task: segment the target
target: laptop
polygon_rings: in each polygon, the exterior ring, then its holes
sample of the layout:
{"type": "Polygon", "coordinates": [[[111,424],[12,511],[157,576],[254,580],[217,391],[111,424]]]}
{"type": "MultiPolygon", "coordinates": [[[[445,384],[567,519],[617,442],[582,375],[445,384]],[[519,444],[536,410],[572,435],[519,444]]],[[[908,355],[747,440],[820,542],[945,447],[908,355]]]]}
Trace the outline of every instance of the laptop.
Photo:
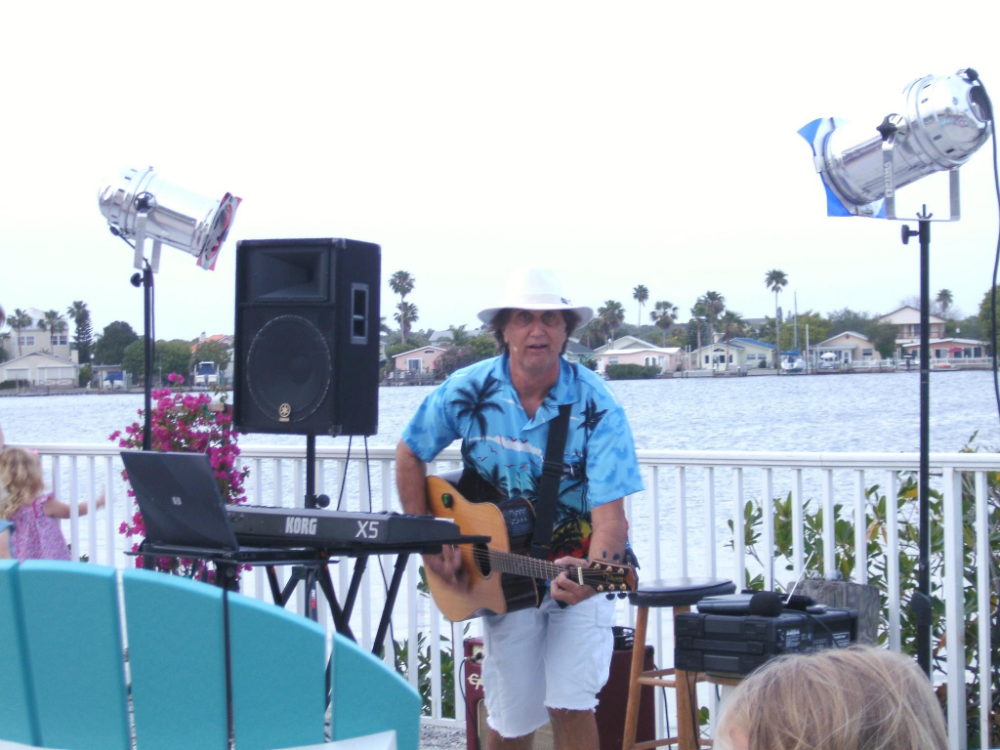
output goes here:
{"type": "Polygon", "coordinates": [[[209,458],[206,454],[173,452],[167,453],[122,451],[121,456],[145,524],[147,541],[153,544],[182,547],[208,548],[223,551],[235,551],[239,549],[209,458]]]}

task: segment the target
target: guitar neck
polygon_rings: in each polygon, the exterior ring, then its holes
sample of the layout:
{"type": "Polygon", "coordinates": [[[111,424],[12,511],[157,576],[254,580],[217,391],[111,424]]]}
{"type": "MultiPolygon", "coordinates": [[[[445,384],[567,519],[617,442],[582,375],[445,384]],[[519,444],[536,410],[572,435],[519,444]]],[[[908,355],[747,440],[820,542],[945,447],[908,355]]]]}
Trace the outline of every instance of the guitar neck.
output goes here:
{"type": "Polygon", "coordinates": [[[500,572],[541,580],[551,580],[567,569],[547,561],[519,554],[494,550],[490,549],[488,554],[492,568],[500,572]]]}

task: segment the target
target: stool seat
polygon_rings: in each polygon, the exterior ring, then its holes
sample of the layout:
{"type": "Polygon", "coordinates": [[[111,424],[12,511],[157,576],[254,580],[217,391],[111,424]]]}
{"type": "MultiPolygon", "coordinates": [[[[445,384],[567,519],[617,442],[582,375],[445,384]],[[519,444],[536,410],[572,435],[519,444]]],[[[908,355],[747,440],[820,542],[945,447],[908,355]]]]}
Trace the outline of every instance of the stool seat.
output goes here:
{"type": "Polygon", "coordinates": [[[641,607],[670,607],[694,605],[702,599],[710,596],[731,594],[735,592],[735,585],[731,580],[711,577],[681,577],[677,578],[641,582],[637,590],[629,593],[628,598],[632,604],[641,607]]]}

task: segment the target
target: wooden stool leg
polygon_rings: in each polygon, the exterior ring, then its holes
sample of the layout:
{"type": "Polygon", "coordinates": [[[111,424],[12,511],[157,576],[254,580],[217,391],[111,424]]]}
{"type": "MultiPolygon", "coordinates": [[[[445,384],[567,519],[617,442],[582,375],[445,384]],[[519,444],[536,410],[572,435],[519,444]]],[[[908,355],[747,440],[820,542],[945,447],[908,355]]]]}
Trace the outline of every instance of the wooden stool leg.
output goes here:
{"type": "Polygon", "coordinates": [[[643,670],[648,612],[648,607],[638,607],[634,635],[634,639],[627,704],[622,750],[634,750],[641,694],[641,686],[637,683],[643,670]]]}
{"type": "MultiPolygon", "coordinates": [[[[679,746],[679,750],[698,750],[699,746],[698,742],[699,728],[697,714],[696,674],[680,670],[675,670],[675,691],[677,710],[677,719],[679,746]]],[[[676,632],[676,617],[678,613],[691,611],[689,606],[676,606],[673,611],[676,632]]]]}

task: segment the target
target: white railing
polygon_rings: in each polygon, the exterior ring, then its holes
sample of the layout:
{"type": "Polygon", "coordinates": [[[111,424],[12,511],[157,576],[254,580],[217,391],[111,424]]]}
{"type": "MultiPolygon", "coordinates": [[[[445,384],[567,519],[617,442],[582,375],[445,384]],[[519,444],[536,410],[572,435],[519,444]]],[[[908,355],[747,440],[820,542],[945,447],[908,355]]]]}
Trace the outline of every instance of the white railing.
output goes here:
{"type": "MultiPolygon", "coordinates": [[[[836,570],[833,515],[854,521],[855,582],[868,583],[866,488],[877,483],[883,496],[896,498],[901,472],[917,472],[918,454],[673,451],[638,451],[647,489],[625,500],[633,544],[642,563],[641,577],[646,580],[693,575],[718,575],[733,579],[741,587],[747,573],[762,576],[765,589],[795,581],[805,565],[805,511],[822,508],[823,570],[836,570]],[[790,560],[775,559],[773,498],[792,497],[792,547],[790,560]],[[747,500],[762,500],[758,562],[745,554],[743,509],[747,500]]],[[[932,486],[943,495],[945,549],[943,583],[947,645],[934,644],[946,653],[946,669],[936,680],[946,682],[949,696],[963,696],[967,679],[964,653],[966,616],[978,620],[980,706],[991,706],[990,620],[991,616],[988,473],[1000,471],[1000,453],[931,454],[932,486]],[[975,612],[965,613],[963,554],[965,550],[961,485],[966,476],[974,487],[973,558],[977,570],[975,612]]],[[[56,494],[71,504],[70,537],[72,547],[97,562],[124,567],[133,564],[117,527],[134,513],[120,478],[121,464],[117,449],[100,445],[38,445],[56,494]],[[74,501],[92,500],[105,488],[109,510],[79,519],[74,501]]],[[[430,598],[418,592],[418,558],[410,559],[393,617],[395,641],[407,641],[407,673],[415,686],[420,662],[429,652],[431,709],[427,723],[461,725],[465,721],[462,661],[464,637],[478,634],[478,623],[453,625],[443,620],[430,598]],[[449,650],[458,656],[450,667],[451,689],[446,696],[440,658],[449,650]],[[444,698],[450,698],[457,710],[444,715],[444,698]],[[423,658],[413,646],[419,639],[425,650],[423,658]]],[[[331,509],[384,511],[399,510],[394,477],[394,449],[368,448],[368,470],[363,450],[347,456],[343,448],[317,448],[316,491],[331,496],[331,509]]],[[[305,459],[302,447],[245,447],[241,459],[251,470],[247,485],[248,503],[300,507],[304,493],[305,459]]],[[[384,585],[373,562],[366,571],[351,624],[360,644],[370,648],[384,599],[384,585]]],[[[900,649],[902,598],[898,555],[887,555],[884,562],[888,588],[888,644],[900,649]]],[[[667,611],[656,610],[649,632],[658,660],[672,662],[672,621],[667,611]]],[[[965,700],[949,701],[949,746],[967,747],[965,700]]],[[[898,550],[901,519],[895,503],[886,503],[885,549],[898,550]]],[[[263,599],[271,598],[262,571],[257,569],[242,580],[243,593],[263,599]]],[[[340,593],[347,590],[354,561],[340,560],[334,579],[340,593]]],[[[449,448],[430,469],[438,472],[459,466],[459,451],[449,448]]],[[[619,623],[632,625],[632,607],[619,606],[619,623]]],[[[386,578],[395,562],[391,555],[381,558],[386,578]]],[[[701,696],[716,715],[714,691],[701,696]]],[[[320,621],[332,631],[332,620],[322,608],[320,621]]],[[[987,711],[982,712],[979,725],[987,737],[987,711]]],[[[304,596],[300,590],[295,606],[304,612],[304,596]]],[[[659,723],[666,714],[657,695],[659,723]]]]}

